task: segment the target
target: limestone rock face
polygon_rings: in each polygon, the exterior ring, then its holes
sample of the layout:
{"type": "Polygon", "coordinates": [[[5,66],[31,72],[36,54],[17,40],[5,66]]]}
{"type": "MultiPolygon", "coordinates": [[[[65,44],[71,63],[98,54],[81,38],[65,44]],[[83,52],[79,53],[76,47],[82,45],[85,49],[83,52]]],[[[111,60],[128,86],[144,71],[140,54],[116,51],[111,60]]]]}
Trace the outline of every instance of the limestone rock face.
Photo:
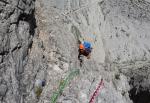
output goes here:
{"type": "Polygon", "coordinates": [[[23,97],[26,90],[25,85],[26,84],[22,83],[24,76],[24,68],[27,63],[28,59],[27,55],[30,47],[32,43],[32,39],[34,35],[35,22],[34,13],[34,1],[32,0],[1,0],[0,3],[0,52],[0,99],[1,103],[20,103],[24,101],[23,97]]]}
{"type": "Polygon", "coordinates": [[[149,60],[149,47],[150,49],[149,40],[149,33],[150,27],[149,29],[150,19],[149,21],[150,13],[148,12],[150,9],[149,5],[150,6],[149,2],[144,1],[142,2],[135,0],[129,1],[131,0],[116,0],[110,1],[112,2],[105,0],[101,5],[104,16],[105,14],[106,20],[105,27],[103,36],[105,44],[105,47],[109,55],[106,56],[109,62],[121,62],[138,61],[142,61],[149,60]]]}
{"type": "MultiPolygon", "coordinates": [[[[50,103],[54,92],[58,91],[60,85],[64,83],[67,77],[69,78],[62,93],[61,92],[57,99],[57,103],[86,103],[90,101],[92,95],[98,86],[99,82],[103,77],[103,84],[100,89],[100,91],[95,100],[95,103],[132,103],[138,100],[132,99],[133,95],[140,94],[141,91],[148,91],[150,87],[150,61],[150,32],[150,4],[149,0],[74,0],[1,0],[0,3],[0,75],[0,103],[50,103]],[[90,59],[84,58],[82,66],[81,67],[78,58],[78,40],[84,40],[91,42],[93,48],[90,59]],[[35,91],[36,80],[43,80],[47,82],[42,88],[38,97],[35,91]],[[75,76],[74,70],[80,70],[75,76]],[[68,75],[72,72],[72,77],[68,75]]],[[[144,103],[141,98],[139,103],[144,103]]]]}

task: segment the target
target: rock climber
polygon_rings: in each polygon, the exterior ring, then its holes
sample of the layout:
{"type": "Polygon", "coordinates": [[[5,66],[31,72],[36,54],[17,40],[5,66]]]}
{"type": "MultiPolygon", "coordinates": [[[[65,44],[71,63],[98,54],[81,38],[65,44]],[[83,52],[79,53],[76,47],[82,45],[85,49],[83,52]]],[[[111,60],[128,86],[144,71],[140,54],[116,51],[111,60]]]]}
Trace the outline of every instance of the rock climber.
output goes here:
{"type": "Polygon", "coordinates": [[[82,64],[83,60],[82,57],[85,56],[88,58],[86,59],[90,59],[90,57],[92,49],[91,43],[86,41],[84,41],[80,43],[79,46],[79,51],[78,58],[82,64]]]}

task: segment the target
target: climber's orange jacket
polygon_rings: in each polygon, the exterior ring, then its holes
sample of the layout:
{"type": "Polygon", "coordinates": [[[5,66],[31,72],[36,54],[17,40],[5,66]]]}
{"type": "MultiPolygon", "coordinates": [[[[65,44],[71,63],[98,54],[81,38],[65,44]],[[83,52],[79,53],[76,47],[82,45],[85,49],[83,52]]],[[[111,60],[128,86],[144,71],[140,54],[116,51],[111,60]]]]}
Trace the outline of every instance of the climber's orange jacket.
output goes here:
{"type": "Polygon", "coordinates": [[[84,45],[82,44],[80,44],[79,47],[80,50],[84,50],[84,45]]]}

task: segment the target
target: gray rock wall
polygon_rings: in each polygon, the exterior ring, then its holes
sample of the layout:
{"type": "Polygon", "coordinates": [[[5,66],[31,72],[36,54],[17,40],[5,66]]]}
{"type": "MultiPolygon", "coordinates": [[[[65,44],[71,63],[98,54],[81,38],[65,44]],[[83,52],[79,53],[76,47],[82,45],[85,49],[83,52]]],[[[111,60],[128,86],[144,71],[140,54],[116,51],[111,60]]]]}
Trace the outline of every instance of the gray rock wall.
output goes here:
{"type": "Polygon", "coordinates": [[[34,34],[34,29],[36,25],[34,15],[34,1],[32,0],[25,0],[27,1],[21,0],[1,0],[0,3],[0,52],[0,58],[1,56],[0,65],[0,99],[1,103],[22,103],[24,100],[24,92],[25,86],[22,82],[23,79],[24,67],[27,63],[28,59],[28,51],[32,43],[32,39],[34,34]]]}
{"type": "Polygon", "coordinates": [[[104,80],[104,86],[100,89],[100,93],[96,99],[95,103],[132,103],[129,97],[129,91],[133,88],[137,88],[137,93],[139,87],[143,87],[139,90],[145,90],[149,89],[150,82],[149,81],[149,58],[150,54],[149,35],[150,28],[149,17],[149,8],[150,8],[148,0],[138,1],[140,0],[35,0],[1,0],[0,3],[0,74],[0,103],[50,103],[53,92],[57,91],[58,87],[72,70],[79,69],[80,73],[72,79],[58,98],[56,102],[63,103],[86,103],[90,101],[91,96],[101,79],[102,77],[104,80]],[[85,58],[82,68],[77,58],[78,54],[78,44],[77,42],[79,38],[92,42],[93,49],[90,60],[85,58]],[[46,80],[46,85],[42,88],[42,92],[37,98],[35,90],[35,82],[38,80],[46,80]]]}
{"type": "MultiPolygon", "coordinates": [[[[44,52],[43,54],[48,61],[47,74],[46,78],[47,84],[44,88],[39,103],[43,102],[46,103],[50,101],[50,97],[54,94],[52,93],[57,90],[59,85],[60,81],[65,78],[72,69],[80,69],[80,74],[73,80],[70,83],[65,89],[62,95],[58,98],[57,102],[68,103],[86,103],[90,101],[91,96],[102,77],[104,78],[105,86],[101,91],[100,95],[96,100],[97,103],[132,103],[129,98],[128,92],[130,88],[128,83],[128,79],[122,73],[121,75],[116,67],[112,67],[106,64],[106,60],[105,60],[107,52],[106,51],[104,43],[103,45],[105,39],[103,37],[105,30],[109,30],[105,26],[106,21],[100,5],[101,1],[96,0],[92,1],[84,1],[80,0],[70,1],[62,1],[57,3],[52,0],[50,1],[36,1],[36,16],[39,34],[39,39],[43,41],[44,52]],[[94,48],[92,54],[90,61],[84,58],[84,62],[83,67],[79,67],[79,62],[77,58],[78,54],[78,49],[77,38],[81,37],[92,42],[93,48],[94,48]],[[118,74],[119,74],[119,80],[116,79],[118,74]]],[[[34,41],[33,44],[34,46],[34,41]]]]}
{"type": "Polygon", "coordinates": [[[149,17],[150,15],[148,11],[149,11],[149,3],[145,1],[141,2],[136,0],[129,1],[129,0],[109,1],[105,0],[101,5],[102,10],[104,15],[105,15],[106,22],[104,26],[105,27],[103,35],[104,40],[105,44],[105,48],[107,49],[107,57],[106,57],[109,62],[119,62],[140,61],[144,61],[149,60],[149,35],[149,17]]]}

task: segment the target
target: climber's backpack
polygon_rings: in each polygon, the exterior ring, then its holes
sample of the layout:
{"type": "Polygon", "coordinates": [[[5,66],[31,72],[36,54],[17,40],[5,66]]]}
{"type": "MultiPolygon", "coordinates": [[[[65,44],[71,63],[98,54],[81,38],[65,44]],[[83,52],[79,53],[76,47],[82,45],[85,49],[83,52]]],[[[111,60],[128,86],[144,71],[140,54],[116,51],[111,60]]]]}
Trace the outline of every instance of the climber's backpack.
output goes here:
{"type": "Polygon", "coordinates": [[[89,53],[91,52],[91,43],[86,41],[85,40],[83,44],[86,52],[89,53]]]}

